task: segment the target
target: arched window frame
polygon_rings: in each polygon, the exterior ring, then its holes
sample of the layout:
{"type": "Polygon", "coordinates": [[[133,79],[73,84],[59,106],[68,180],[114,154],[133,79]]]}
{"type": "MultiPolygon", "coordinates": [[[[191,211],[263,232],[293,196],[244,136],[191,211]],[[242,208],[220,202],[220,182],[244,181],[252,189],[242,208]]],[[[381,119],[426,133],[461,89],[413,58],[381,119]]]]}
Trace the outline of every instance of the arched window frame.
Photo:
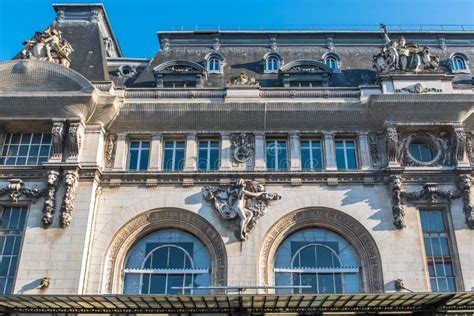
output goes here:
{"type": "Polygon", "coordinates": [[[224,57],[221,53],[217,52],[211,52],[213,53],[209,53],[206,57],[207,65],[207,72],[211,74],[222,74],[223,72],[224,61],[224,57]]]}
{"type": "Polygon", "coordinates": [[[267,53],[264,57],[264,73],[278,73],[283,63],[283,61],[282,57],[278,54],[273,52],[271,53],[267,53]]]}
{"type": "Polygon", "coordinates": [[[458,52],[452,53],[449,59],[449,67],[452,73],[470,73],[470,64],[469,59],[465,54],[458,52]]]}
{"type": "Polygon", "coordinates": [[[324,54],[322,58],[323,63],[332,69],[333,73],[340,73],[341,71],[341,58],[337,54],[333,52],[329,52],[329,53],[324,54]],[[329,64],[329,60],[333,60],[335,63],[335,67],[333,67],[329,64]]]}

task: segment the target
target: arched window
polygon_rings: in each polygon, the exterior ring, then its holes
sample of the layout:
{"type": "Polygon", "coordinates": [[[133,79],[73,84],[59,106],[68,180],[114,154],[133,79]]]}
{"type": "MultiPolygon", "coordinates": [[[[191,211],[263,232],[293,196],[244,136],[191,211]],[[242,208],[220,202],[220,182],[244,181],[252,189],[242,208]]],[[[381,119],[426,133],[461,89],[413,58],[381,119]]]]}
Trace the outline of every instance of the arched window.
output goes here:
{"type": "Polygon", "coordinates": [[[453,73],[470,73],[469,66],[469,61],[466,55],[461,53],[455,53],[451,55],[449,63],[450,68],[453,73]]]}
{"type": "Polygon", "coordinates": [[[172,229],[158,231],[147,236],[136,243],[126,255],[124,273],[124,294],[208,294],[208,290],[195,288],[201,286],[207,286],[211,285],[210,258],[207,250],[202,243],[189,233],[172,229]]]}
{"type": "Polygon", "coordinates": [[[266,60],[265,66],[266,72],[278,72],[278,71],[280,67],[280,60],[277,56],[271,55],[266,60]]]}
{"type": "Polygon", "coordinates": [[[210,57],[208,61],[208,71],[211,73],[220,73],[221,71],[221,60],[217,57],[210,57]]]}
{"type": "Polygon", "coordinates": [[[324,63],[334,71],[332,72],[338,72],[339,70],[339,59],[332,55],[328,55],[324,60],[324,63]]]}
{"type": "Polygon", "coordinates": [[[361,291],[360,278],[360,265],[358,256],[349,243],[337,234],[327,230],[314,228],[303,230],[293,234],[284,241],[277,250],[274,270],[275,274],[275,286],[283,286],[275,291],[280,294],[349,293],[357,293],[361,291]],[[288,285],[293,288],[282,288],[288,285]]]}

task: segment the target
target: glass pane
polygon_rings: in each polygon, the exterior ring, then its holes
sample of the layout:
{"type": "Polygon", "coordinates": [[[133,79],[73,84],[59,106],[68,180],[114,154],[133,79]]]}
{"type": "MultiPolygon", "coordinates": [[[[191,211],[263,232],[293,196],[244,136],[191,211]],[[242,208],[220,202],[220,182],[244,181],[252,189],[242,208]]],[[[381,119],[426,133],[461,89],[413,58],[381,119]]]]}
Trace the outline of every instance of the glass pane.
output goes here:
{"type": "Polygon", "coordinates": [[[302,146],[301,151],[302,169],[305,170],[311,170],[313,166],[312,167],[312,163],[310,155],[310,150],[307,148],[303,148],[302,146]]]}
{"type": "Polygon", "coordinates": [[[142,151],[140,157],[140,171],[142,171],[147,170],[148,166],[149,156],[149,150],[147,149],[142,149],[142,151]]]}
{"type": "Polygon", "coordinates": [[[288,160],[287,151],[286,142],[280,141],[278,143],[278,169],[281,170],[287,170],[288,168],[288,160]]]}
{"type": "Polygon", "coordinates": [[[138,149],[140,145],[140,142],[134,141],[135,142],[130,142],[130,148],[133,149],[138,149]]]}
{"type": "Polygon", "coordinates": [[[207,158],[208,150],[207,148],[200,148],[198,152],[198,169],[201,170],[207,170],[208,160],[207,158]]]}
{"type": "Polygon", "coordinates": [[[335,293],[335,285],[334,283],[335,281],[332,274],[319,274],[318,277],[319,293],[335,293]]]}
{"type": "Polygon", "coordinates": [[[163,168],[165,171],[169,171],[173,169],[173,150],[171,149],[165,149],[164,154],[164,164],[163,168]]]}
{"type": "Polygon", "coordinates": [[[347,149],[347,155],[348,169],[355,169],[357,168],[356,157],[356,153],[355,149],[347,149]]]}
{"type": "Polygon", "coordinates": [[[340,149],[336,148],[336,159],[337,169],[347,169],[347,167],[345,161],[344,149],[340,149]]]}
{"type": "Polygon", "coordinates": [[[211,171],[212,170],[218,170],[219,168],[219,151],[215,149],[212,149],[210,153],[210,159],[209,163],[211,171]]]}
{"type": "Polygon", "coordinates": [[[276,146],[275,142],[269,142],[271,143],[267,143],[267,150],[266,155],[267,169],[274,170],[276,167],[276,146]]]}
{"type": "Polygon", "coordinates": [[[178,171],[182,171],[184,168],[185,157],[184,154],[185,153],[184,149],[178,149],[180,150],[176,150],[175,159],[175,170],[178,171]]]}
{"type": "Polygon", "coordinates": [[[129,169],[132,170],[136,170],[138,166],[138,150],[132,150],[130,151],[129,164],[129,169]]]}

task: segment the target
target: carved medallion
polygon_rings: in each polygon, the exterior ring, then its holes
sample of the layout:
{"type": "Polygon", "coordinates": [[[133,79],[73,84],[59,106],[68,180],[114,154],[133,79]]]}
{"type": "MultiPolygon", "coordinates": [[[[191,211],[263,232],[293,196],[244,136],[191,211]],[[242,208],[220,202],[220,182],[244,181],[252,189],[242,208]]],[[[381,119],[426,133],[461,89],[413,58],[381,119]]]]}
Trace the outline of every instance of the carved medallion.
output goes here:
{"type": "Polygon", "coordinates": [[[232,158],[238,163],[244,163],[250,160],[254,153],[254,140],[252,135],[244,133],[238,134],[232,134],[230,139],[231,141],[232,158]]]}

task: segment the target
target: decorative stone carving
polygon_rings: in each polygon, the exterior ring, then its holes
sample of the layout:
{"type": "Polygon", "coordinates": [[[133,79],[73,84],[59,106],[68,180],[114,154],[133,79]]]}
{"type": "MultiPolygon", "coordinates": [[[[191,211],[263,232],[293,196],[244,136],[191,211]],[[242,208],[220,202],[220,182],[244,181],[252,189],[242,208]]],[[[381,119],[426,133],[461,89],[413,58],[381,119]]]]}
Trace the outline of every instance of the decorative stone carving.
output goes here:
{"type": "Polygon", "coordinates": [[[170,72],[179,73],[183,73],[194,72],[195,70],[194,68],[186,65],[174,65],[164,69],[165,71],[170,72]]]}
{"type": "Polygon", "coordinates": [[[461,127],[456,127],[458,128],[454,128],[455,144],[455,160],[458,164],[463,162],[466,149],[466,133],[465,133],[463,128],[461,127]]]}
{"type": "Polygon", "coordinates": [[[467,175],[461,175],[460,178],[460,188],[463,201],[463,209],[467,226],[471,229],[474,229],[474,214],[473,207],[471,201],[471,188],[472,182],[471,178],[467,175]]]}
{"type": "Polygon", "coordinates": [[[270,39],[270,48],[274,53],[278,48],[277,37],[273,36],[271,36],[270,39]]]}
{"type": "Polygon", "coordinates": [[[265,214],[269,201],[282,199],[278,194],[266,192],[263,185],[251,180],[238,179],[236,184],[231,185],[226,188],[207,186],[202,189],[202,193],[205,200],[212,203],[214,209],[225,219],[239,219],[239,228],[236,233],[238,238],[243,241],[247,239],[248,235],[255,226],[259,218],[265,214]]]}
{"type": "Polygon", "coordinates": [[[65,191],[63,201],[61,207],[60,225],[63,229],[67,227],[71,224],[72,218],[72,213],[74,209],[74,197],[75,191],[77,187],[79,178],[77,170],[68,170],[64,172],[64,177],[65,191]]]}
{"type": "Polygon", "coordinates": [[[44,203],[42,221],[43,227],[47,227],[51,225],[53,221],[53,216],[55,212],[56,200],[55,196],[56,194],[58,180],[59,176],[59,172],[54,170],[49,170],[47,177],[47,186],[48,186],[46,198],[44,203]]]}
{"type": "Polygon", "coordinates": [[[213,42],[213,46],[212,44],[213,49],[217,51],[219,50],[221,46],[220,39],[217,35],[215,38],[214,36],[213,42]]]}
{"type": "Polygon", "coordinates": [[[440,36],[438,37],[439,43],[439,47],[443,50],[447,50],[446,38],[444,36],[440,36]]]}
{"type": "Polygon", "coordinates": [[[419,191],[409,192],[403,191],[402,196],[408,201],[426,201],[431,204],[436,204],[440,202],[440,200],[450,200],[455,199],[460,197],[460,192],[443,191],[439,189],[438,184],[433,182],[429,182],[423,185],[423,189],[419,191]]]}
{"type": "Polygon", "coordinates": [[[392,195],[392,206],[393,224],[397,229],[401,229],[405,227],[405,223],[404,218],[405,214],[405,210],[401,202],[402,188],[402,177],[394,175],[390,177],[390,183],[392,195]]]}
{"type": "Polygon", "coordinates": [[[239,86],[258,86],[258,84],[255,78],[250,76],[244,71],[242,71],[239,76],[233,77],[231,80],[230,85],[239,86]]]}
{"type": "Polygon", "coordinates": [[[387,156],[389,163],[397,163],[399,162],[398,158],[398,134],[396,128],[397,127],[388,127],[387,130],[387,156]]]}
{"type": "Polygon", "coordinates": [[[374,133],[370,133],[368,134],[369,144],[369,148],[371,160],[374,167],[380,166],[380,162],[381,162],[379,153],[378,144],[378,138],[376,134],[374,133]]]}
{"type": "Polygon", "coordinates": [[[332,36],[327,36],[326,39],[326,46],[330,51],[334,51],[335,46],[334,45],[333,36],[331,35],[332,36]]]}
{"type": "Polygon", "coordinates": [[[431,92],[442,92],[442,90],[440,89],[432,88],[428,88],[424,87],[422,83],[416,83],[415,85],[408,87],[403,88],[401,89],[397,89],[396,92],[404,92],[418,94],[426,93],[431,92]]]}
{"type": "Polygon", "coordinates": [[[117,135],[113,134],[109,134],[107,137],[105,151],[105,157],[106,167],[110,168],[111,167],[113,166],[115,152],[117,137],[117,135]]]}
{"type": "Polygon", "coordinates": [[[250,160],[254,154],[254,140],[252,135],[244,133],[238,134],[232,134],[230,138],[231,142],[232,158],[238,163],[244,163],[250,160]]]}
{"type": "Polygon", "coordinates": [[[69,158],[75,158],[79,155],[83,140],[84,134],[84,128],[81,122],[71,122],[69,125],[68,136],[67,140],[68,148],[68,154],[69,158]]]}
{"type": "Polygon", "coordinates": [[[53,125],[51,133],[52,135],[52,157],[61,160],[63,151],[64,133],[64,123],[60,122],[54,122],[53,125]]]}
{"type": "Polygon", "coordinates": [[[470,164],[473,164],[473,155],[472,138],[472,134],[470,133],[466,133],[466,152],[468,160],[470,164]]]}
{"type": "Polygon", "coordinates": [[[20,179],[9,179],[9,184],[1,188],[0,189],[0,197],[8,194],[12,203],[17,203],[19,199],[23,196],[30,199],[34,202],[38,199],[43,195],[42,191],[36,188],[26,188],[22,180],[20,179]]]}
{"type": "Polygon", "coordinates": [[[66,40],[62,38],[62,32],[53,26],[49,26],[42,33],[38,32],[28,41],[22,42],[25,46],[19,55],[21,59],[33,59],[44,60],[69,67],[71,61],[68,56],[74,51],[71,45],[66,40]]]}
{"type": "Polygon", "coordinates": [[[415,43],[406,43],[405,37],[401,36],[398,41],[394,41],[390,40],[386,26],[381,23],[381,27],[384,31],[384,38],[386,43],[379,54],[375,55],[373,59],[374,63],[373,65],[376,70],[380,72],[399,71],[405,72],[410,71],[417,72],[427,70],[436,70],[439,66],[439,56],[432,53],[430,47],[425,46],[421,48],[415,43]]]}

